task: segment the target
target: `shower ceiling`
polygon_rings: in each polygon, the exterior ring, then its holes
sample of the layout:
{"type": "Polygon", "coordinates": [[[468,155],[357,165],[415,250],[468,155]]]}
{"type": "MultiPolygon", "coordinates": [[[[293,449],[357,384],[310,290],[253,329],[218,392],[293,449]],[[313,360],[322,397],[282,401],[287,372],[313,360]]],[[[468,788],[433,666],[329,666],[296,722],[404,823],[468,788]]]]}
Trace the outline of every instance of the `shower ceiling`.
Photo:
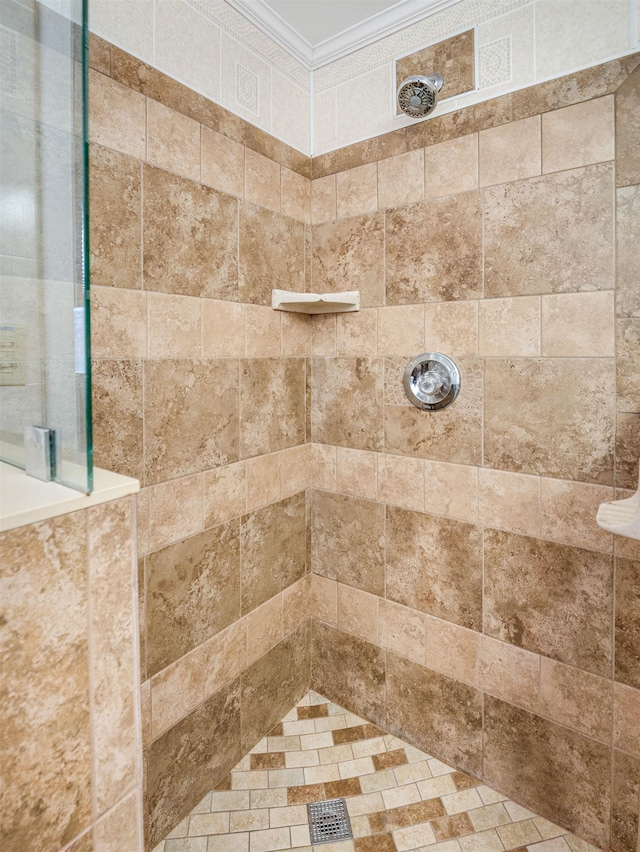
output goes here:
{"type": "Polygon", "coordinates": [[[345,55],[443,8],[454,4],[461,0],[229,0],[227,1],[311,70],[345,55]]]}

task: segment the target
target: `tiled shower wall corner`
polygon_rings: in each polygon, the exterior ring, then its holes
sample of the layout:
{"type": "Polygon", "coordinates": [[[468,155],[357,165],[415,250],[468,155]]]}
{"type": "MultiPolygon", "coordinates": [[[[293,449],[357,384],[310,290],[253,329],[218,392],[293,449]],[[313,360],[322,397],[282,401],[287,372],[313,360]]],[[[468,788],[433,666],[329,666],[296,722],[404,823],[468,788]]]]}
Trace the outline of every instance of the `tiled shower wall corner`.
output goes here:
{"type": "Polygon", "coordinates": [[[309,179],[257,151],[280,152],[292,165],[306,159],[187,89],[105,43],[93,39],[91,81],[91,182],[92,318],[95,459],[98,465],[139,478],[138,529],[142,688],[149,845],[154,846],[302,695],[308,684],[306,490],[311,483],[307,390],[311,341],[309,318],[274,313],[269,306],[272,285],[303,291],[309,230],[309,179]]]}
{"type": "Polygon", "coordinates": [[[487,781],[595,843],[607,845],[611,807],[613,847],[621,852],[635,844],[640,777],[638,580],[640,552],[617,544],[614,581],[614,542],[592,524],[597,503],[634,485],[638,419],[637,185],[638,75],[630,58],[315,159],[310,186],[310,160],[114,47],[92,40],[92,277],[96,463],[141,479],[138,520],[143,713],[150,845],[160,840],[290,707],[309,684],[308,619],[314,615],[314,686],[332,698],[487,781]],[[429,417],[406,405],[399,386],[405,361],[425,348],[445,350],[463,367],[463,391],[456,407],[429,417]],[[364,309],[358,314],[312,319],[270,311],[270,289],[362,289],[364,309]],[[614,293],[613,201],[618,184],[618,293],[614,293]],[[616,398],[614,334],[618,327],[616,398]]]}
{"type": "Polygon", "coordinates": [[[312,655],[312,688],[561,824],[603,849],[634,850],[637,844],[640,767],[640,548],[601,531],[593,522],[598,504],[636,488],[640,452],[639,325],[640,157],[637,143],[640,108],[640,69],[629,67],[607,92],[590,89],[585,75],[557,82],[554,89],[528,90],[457,116],[462,136],[446,116],[432,121],[431,134],[447,138],[423,148],[391,135],[318,159],[322,176],[312,182],[312,289],[318,291],[360,288],[364,307],[359,314],[313,317],[312,422],[316,475],[309,511],[315,615],[312,655]],[[462,391],[454,407],[428,415],[411,406],[402,391],[402,371],[410,358],[426,350],[447,353],[462,369],[462,391]],[[396,157],[379,153],[395,144],[396,157]],[[570,87],[576,104],[563,100],[570,87]]]}
{"type": "Polygon", "coordinates": [[[0,549],[3,555],[1,588],[3,645],[3,807],[1,837],[3,849],[63,849],[72,852],[119,852],[142,849],[142,759],[139,734],[139,679],[135,653],[135,604],[134,499],[129,497],[0,534],[0,549]]]}

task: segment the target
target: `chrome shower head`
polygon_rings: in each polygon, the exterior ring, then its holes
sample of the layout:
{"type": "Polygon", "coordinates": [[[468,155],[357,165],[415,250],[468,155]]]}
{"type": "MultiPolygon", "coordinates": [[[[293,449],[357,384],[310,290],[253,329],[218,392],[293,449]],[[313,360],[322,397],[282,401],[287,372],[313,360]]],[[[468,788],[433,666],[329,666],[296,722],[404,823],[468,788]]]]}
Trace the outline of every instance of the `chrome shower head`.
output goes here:
{"type": "Polygon", "coordinates": [[[397,92],[397,102],[400,109],[407,115],[413,118],[419,118],[429,115],[436,107],[438,100],[438,94],[443,84],[443,78],[441,74],[435,73],[428,76],[417,75],[406,78],[400,85],[397,92]]]}

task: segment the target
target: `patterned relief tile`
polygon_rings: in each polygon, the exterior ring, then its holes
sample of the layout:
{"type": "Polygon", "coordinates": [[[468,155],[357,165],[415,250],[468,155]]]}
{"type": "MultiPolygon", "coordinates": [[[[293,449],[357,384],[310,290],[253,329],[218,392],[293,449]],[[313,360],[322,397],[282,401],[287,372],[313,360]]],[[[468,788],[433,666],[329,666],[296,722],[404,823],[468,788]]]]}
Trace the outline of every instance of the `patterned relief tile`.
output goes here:
{"type": "Polygon", "coordinates": [[[231,521],[150,554],[147,559],[146,630],[149,677],[158,672],[224,628],[240,616],[240,550],[238,521],[231,521]]]}
{"type": "Polygon", "coordinates": [[[485,231],[485,296],[531,295],[539,293],[612,289],[613,226],[612,195],[612,165],[598,165],[520,181],[484,190],[485,231]]]}
{"type": "Polygon", "coordinates": [[[613,581],[612,560],[610,556],[541,540],[487,529],[485,533],[484,569],[485,573],[484,603],[485,607],[484,630],[489,635],[605,677],[610,675],[612,652],[611,620],[613,605],[613,581]],[[522,565],[527,565],[527,571],[523,573],[522,565]]]}
{"type": "Polygon", "coordinates": [[[482,295],[482,216],[480,195],[477,191],[436,199],[387,212],[385,253],[386,261],[386,304],[402,304],[477,298],[482,295]]]}
{"type": "Polygon", "coordinates": [[[144,289],[177,294],[234,300],[239,300],[237,262],[238,228],[237,200],[213,189],[149,166],[143,166],[143,241],[144,289]]]}

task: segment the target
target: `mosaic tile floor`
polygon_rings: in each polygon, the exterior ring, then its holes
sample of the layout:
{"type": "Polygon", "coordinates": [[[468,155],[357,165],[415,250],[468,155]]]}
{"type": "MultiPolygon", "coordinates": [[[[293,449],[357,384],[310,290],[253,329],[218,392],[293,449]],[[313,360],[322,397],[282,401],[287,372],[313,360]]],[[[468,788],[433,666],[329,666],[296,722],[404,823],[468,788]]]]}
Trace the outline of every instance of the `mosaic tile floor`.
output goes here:
{"type": "Polygon", "coordinates": [[[412,849],[433,852],[505,852],[509,850],[536,852],[594,852],[595,848],[466,775],[311,692],[294,708],[177,827],[153,852],[273,852],[292,849],[298,852],[404,852],[412,849]],[[354,839],[311,847],[306,803],[345,797],[354,839]]]}

